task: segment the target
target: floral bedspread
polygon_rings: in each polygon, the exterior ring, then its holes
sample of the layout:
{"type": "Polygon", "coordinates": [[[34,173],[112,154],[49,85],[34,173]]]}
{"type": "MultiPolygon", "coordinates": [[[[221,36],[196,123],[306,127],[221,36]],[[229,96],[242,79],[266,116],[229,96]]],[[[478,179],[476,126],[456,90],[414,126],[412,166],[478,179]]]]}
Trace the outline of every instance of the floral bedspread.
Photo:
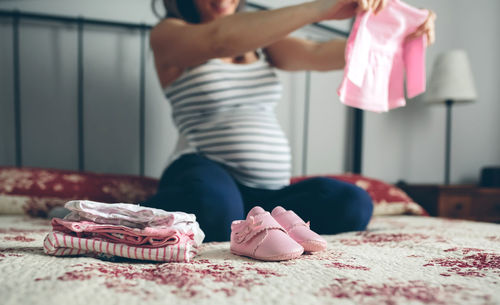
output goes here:
{"type": "Polygon", "coordinates": [[[64,258],[47,256],[42,251],[42,241],[49,227],[48,221],[20,216],[0,216],[0,304],[6,304],[145,304],[289,304],[500,304],[500,225],[416,216],[381,216],[373,219],[367,231],[326,236],[329,246],[327,251],[284,262],[261,262],[230,254],[228,243],[208,243],[203,245],[199,256],[191,263],[151,263],[111,258],[79,257],[64,258]]]}

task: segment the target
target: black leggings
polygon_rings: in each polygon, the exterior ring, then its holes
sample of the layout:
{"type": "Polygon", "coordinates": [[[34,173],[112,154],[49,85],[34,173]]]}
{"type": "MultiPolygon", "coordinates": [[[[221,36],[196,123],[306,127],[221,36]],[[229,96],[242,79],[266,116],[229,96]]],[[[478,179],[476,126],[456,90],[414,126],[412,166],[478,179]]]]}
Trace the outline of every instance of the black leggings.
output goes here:
{"type": "Polygon", "coordinates": [[[276,206],[280,205],[295,212],[305,221],[311,221],[311,229],[320,234],[332,234],[349,231],[364,230],[369,222],[373,209],[372,200],[364,190],[352,184],[324,177],[311,178],[282,188],[278,190],[256,189],[239,184],[228,172],[223,165],[196,154],[189,154],[181,157],[175,161],[165,170],[160,181],[157,194],[141,204],[145,206],[163,209],[170,211],[181,211],[195,214],[199,223],[206,236],[205,241],[228,241],[230,236],[230,225],[233,220],[244,219],[247,212],[253,207],[259,205],[269,212],[276,206]]]}

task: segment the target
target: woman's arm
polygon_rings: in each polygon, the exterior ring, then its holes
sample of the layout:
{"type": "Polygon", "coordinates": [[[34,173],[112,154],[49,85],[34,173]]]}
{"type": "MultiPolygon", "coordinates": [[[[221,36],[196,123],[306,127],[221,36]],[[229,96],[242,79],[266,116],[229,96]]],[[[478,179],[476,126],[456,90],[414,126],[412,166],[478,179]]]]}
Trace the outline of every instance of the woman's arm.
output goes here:
{"type": "Polygon", "coordinates": [[[183,68],[192,66],[202,63],[211,58],[234,57],[261,47],[267,46],[285,37],[290,33],[308,24],[326,19],[346,18],[352,15],[356,7],[367,8],[369,3],[379,2],[381,0],[317,0],[301,4],[274,10],[244,13],[239,13],[202,24],[190,24],[178,19],[167,19],[159,23],[151,32],[151,45],[154,52],[157,68],[168,67],[174,67],[183,68]]]}
{"type": "Polygon", "coordinates": [[[304,70],[325,71],[335,70],[343,68],[345,64],[344,51],[345,50],[346,40],[341,39],[324,42],[315,42],[298,38],[288,37],[274,43],[265,50],[272,65],[279,69],[290,71],[304,70]]]}
{"type": "MultiPolygon", "coordinates": [[[[287,37],[274,43],[266,48],[266,52],[272,64],[279,69],[291,71],[304,70],[325,71],[341,69],[345,66],[345,50],[346,40],[333,40],[326,42],[314,42],[303,39],[287,37]]],[[[434,44],[435,38],[435,24],[436,14],[429,10],[428,16],[424,23],[418,27],[416,31],[408,35],[407,39],[412,39],[424,35],[426,36],[428,45],[434,44]]],[[[380,2],[383,6],[386,2],[380,2]]],[[[376,13],[381,9],[377,8],[376,13]]]]}
{"type": "MultiPolygon", "coordinates": [[[[303,39],[287,37],[276,42],[266,48],[266,52],[269,57],[272,64],[279,69],[291,71],[304,70],[327,71],[341,69],[345,66],[345,52],[346,40],[340,39],[323,42],[314,42],[303,39]]],[[[376,14],[382,10],[387,4],[389,0],[362,0],[358,1],[348,0],[338,0],[335,6],[327,10],[320,20],[333,19],[343,19],[352,17],[359,11],[371,10],[376,14]]]]}
{"type": "Polygon", "coordinates": [[[200,24],[190,24],[180,19],[167,19],[159,23],[150,33],[151,45],[156,57],[157,66],[175,66],[181,68],[192,66],[202,63],[211,58],[233,57],[269,44],[285,36],[292,31],[316,20],[319,13],[313,2],[271,11],[240,13],[217,19],[211,22],[200,24]]]}

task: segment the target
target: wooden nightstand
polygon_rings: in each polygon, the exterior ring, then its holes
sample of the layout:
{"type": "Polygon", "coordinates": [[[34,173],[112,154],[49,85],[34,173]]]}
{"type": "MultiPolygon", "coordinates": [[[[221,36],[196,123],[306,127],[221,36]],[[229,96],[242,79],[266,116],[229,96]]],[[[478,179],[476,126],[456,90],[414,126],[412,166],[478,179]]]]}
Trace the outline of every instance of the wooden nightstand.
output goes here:
{"type": "Polygon", "coordinates": [[[448,186],[434,185],[415,185],[400,183],[397,185],[406,192],[413,200],[421,205],[432,216],[447,217],[500,223],[500,188],[483,188],[472,185],[452,185],[448,186]]]}

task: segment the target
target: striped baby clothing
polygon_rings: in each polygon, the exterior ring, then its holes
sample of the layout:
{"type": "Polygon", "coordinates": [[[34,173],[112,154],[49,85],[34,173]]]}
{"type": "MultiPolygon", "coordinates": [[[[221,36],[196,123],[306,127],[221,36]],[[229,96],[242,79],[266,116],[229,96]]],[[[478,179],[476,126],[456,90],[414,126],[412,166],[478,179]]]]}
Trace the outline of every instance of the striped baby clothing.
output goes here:
{"type": "Polygon", "coordinates": [[[184,238],[180,239],[176,244],[159,247],[149,247],[133,246],[122,243],[113,242],[97,238],[84,238],[57,231],[52,231],[45,237],[43,246],[45,254],[56,256],[77,256],[87,254],[115,256],[141,260],[147,260],[165,262],[190,262],[194,256],[198,255],[198,247],[194,245],[190,239],[184,238]]]}
{"type": "Polygon", "coordinates": [[[234,64],[225,62],[219,59],[212,59],[201,65],[187,69],[178,79],[164,90],[172,108],[172,116],[179,133],[179,137],[176,149],[170,161],[172,161],[187,153],[197,153],[207,158],[223,164],[232,176],[241,184],[251,187],[269,189],[277,189],[289,184],[291,165],[291,157],[288,142],[277,120],[274,109],[282,94],[281,85],[272,67],[267,63],[262,52],[258,52],[260,56],[258,60],[249,64],[234,64]]]}

